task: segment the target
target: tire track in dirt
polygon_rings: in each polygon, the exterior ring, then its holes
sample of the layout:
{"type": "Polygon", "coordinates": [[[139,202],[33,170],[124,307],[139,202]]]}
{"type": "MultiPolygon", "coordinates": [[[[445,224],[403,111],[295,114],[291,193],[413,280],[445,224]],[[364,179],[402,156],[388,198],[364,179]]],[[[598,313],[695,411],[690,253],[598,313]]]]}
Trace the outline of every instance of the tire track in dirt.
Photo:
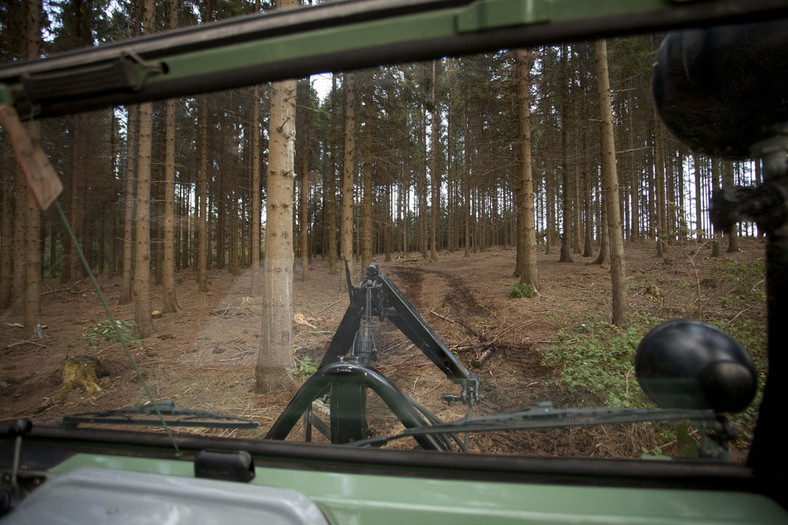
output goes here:
{"type": "MultiPolygon", "coordinates": [[[[450,312],[435,324],[449,340],[466,341],[458,345],[448,345],[470,370],[478,374],[483,381],[482,392],[485,397],[475,410],[480,415],[489,415],[529,406],[553,397],[540,386],[551,372],[541,365],[541,355],[530,344],[514,343],[506,339],[507,331],[512,325],[501,326],[500,306],[496,307],[495,303],[483,304],[478,300],[472,288],[472,277],[461,272],[399,266],[389,269],[397,285],[424,317],[428,317],[430,305],[440,305],[450,312]],[[434,297],[424,297],[431,292],[442,296],[439,301],[434,297]],[[482,326],[477,322],[481,317],[487,322],[482,326]],[[428,280],[441,281],[428,284],[428,280]]],[[[472,437],[472,448],[479,452],[550,454],[556,443],[568,442],[561,430],[550,433],[509,433],[477,434],[472,437]]]]}
{"type": "Polygon", "coordinates": [[[500,338],[505,334],[506,327],[487,325],[487,330],[480,330],[477,319],[489,317],[496,312],[488,306],[480,303],[465,278],[456,272],[431,269],[396,266],[391,268],[401,285],[403,293],[415,304],[420,312],[426,312],[423,295],[425,275],[436,276],[447,284],[441,288],[443,295],[441,303],[452,310],[451,318],[444,317],[444,320],[457,325],[468,335],[475,339],[475,343],[465,347],[473,347],[477,354],[470,362],[475,368],[481,368],[487,360],[496,353],[508,356],[509,364],[532,375],[536,372],[540,375],[546,374],[541,365],[541,357],[531,350],[531,344],[508,344],[500,338]]]}

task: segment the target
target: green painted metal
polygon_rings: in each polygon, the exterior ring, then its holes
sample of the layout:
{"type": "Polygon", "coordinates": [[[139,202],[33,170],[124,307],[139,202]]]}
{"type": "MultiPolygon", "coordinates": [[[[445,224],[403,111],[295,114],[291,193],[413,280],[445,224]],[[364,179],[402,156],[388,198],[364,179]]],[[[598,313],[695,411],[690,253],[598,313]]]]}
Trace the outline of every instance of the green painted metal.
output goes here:
{"type": "MultiPolygon", "coordinates": [[[[554,525],[584,523],[607,524],[771,524],[788,522],[788,513],[773,501],[760,495],[736,492],[633,488],[468,481],[394,475],[376,475],[257,467],[254,484],[298,490],[318,504],[332,523],[421,524],[439,525],[502,524],[516,523],[525,524],[549,523],[554,525]]],[[[53,469],[51,474],[57,475],[82,466],[101,467],[188,477],[193,476],[193,464],[188,461],[78,454],[53,469]]]]}
{"type": "Polygon", "coordinates": [[[168,69],[166,74],[154,74],[148,79],[149,84],[232,69],[283,61],[324,54],[328,55],[365,48],[451,36],[460,33],[490,30],[521,25],[637,13],[664,8],[670,3],[663,0],[611,0],[604,2],[591,2],[587,0],[488,0],[467,6],[433,12],[422,13],[310,31],[175,56],[164,59],[168,69]]]}
{"type": "Polygon", "coordinates": [[[0,65],[0,82],[8,85],[13,101],[33,116],[48,116],[199,93],[210,90],[246,86],[268,81],[392,62],[436,58],[443,55],[534,45],[556,40],[604,36],[607,32],[646,31],[697,21],[740,19],[788,12],[784,0],[753,0],[745,5],[734,0],[488,0],[462,1],[413,0],[410,10],[392,8],[392,13],[376,1],[365,11],[364,2],[338,2],[287,13],[249,16],[207,25],[204,39],[195,38],[200,29],[167,31],[140,40],[77,51],[30,63],[0,65]],[[47,75],[84,82],[92,67],[106,68],[114,61],[123,60],[126,68],[130,57],[134,57],[135,77],[141,81],[133,90],[123,84],[128,79],[119,79],[116,87],[97,86],[95,94],[83,90],[68,99],[56,100],[52,85],[47,85],[47,75]],[[22,77],[28,75],[31,94],[26,97],[22,77]]]}
{"type": "Polygon", "coordinates": [[[597,2],[585,0],[526,0],[515,2],[508,0],[485,0],[468,6],[456,15],[457,27],[458,32],[466,32],[490,30],[519,25],[563,21],[586,18],[634,13],[662,8],[670,3],[663,0],[644,0],[640,1],[624,0],[608,0],[604,2],[597,2]]]}

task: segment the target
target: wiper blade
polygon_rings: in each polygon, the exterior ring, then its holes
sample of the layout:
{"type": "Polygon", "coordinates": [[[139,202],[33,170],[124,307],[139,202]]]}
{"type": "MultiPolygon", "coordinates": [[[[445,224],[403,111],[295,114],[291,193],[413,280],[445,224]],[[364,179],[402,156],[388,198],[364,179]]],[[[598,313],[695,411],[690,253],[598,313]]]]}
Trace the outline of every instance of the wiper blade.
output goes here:
{"type": "Polygon", "coordinates": [[[555,409],[550,402],[538,406],[513,412],[509,412],[495,415],[464,419],[446,423],[406,429],[399,434],[375,437],[348,443],[351,446],[381,446],[391,441],[417,435],[471,432],[488,432],[504,430],[519,430],[632,423],[690,420],[694,422],[703,422],[706,428],[712,430],[722,430],[723,424],[719,415],[712,410],[674,409],[595,408],[577,408],[555,409]]]}
{"type": "Polygon", "coordinates": [[[217,428],[254,428],[258,426],[257,422],[245,418],[195,409],[176,408],[173,401],[163,401],[154,405],[97,411],[64,416],[62,422],[67,427],[74,428],[81,424],[93,423],[127,425],[150,426],[160,426],[163,420],[158,417],[157,410],[164,418],[164,422],[169,426],[217,428]]]}

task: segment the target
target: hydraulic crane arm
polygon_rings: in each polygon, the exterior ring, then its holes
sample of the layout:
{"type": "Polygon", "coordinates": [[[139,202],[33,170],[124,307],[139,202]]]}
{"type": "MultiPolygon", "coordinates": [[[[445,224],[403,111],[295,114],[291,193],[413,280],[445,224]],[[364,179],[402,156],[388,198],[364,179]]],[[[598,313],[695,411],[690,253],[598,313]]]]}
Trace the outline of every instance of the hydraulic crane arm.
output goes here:
{"type": "Polygon", "coordinates": [[[194,27],[178,29],[99,47],[67,52],[41,60],[13,63],[0,67],[0,104],[14,105],[22,118],[44,117],[236,87],[263,82],[390,63],[580,39],[684,26],[780,17],[788,14],[788,6],[784,0],[717,0],[713,1],[641,0],[611,0],[595,2],[584,0],[352,0],[321,4],[314,7],[240,17],[194,27]]]}

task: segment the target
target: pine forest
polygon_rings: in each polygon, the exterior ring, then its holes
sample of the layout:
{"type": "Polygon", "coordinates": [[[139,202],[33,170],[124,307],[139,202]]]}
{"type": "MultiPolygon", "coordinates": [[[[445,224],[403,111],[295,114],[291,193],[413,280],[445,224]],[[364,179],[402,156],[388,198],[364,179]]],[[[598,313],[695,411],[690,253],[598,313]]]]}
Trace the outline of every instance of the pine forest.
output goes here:
{"type": "MultiPolygon", "coordinates": [[[[250,297],[262,294],[267,250],[273,220],[292,255],[287,278],[308,280],[310,260],[326,260],[332,273],[344,272],[344,256],[356,280],[368,264],[408,252],[432,261],[455,251],[470,257],[495,247],[515,247],[511,271],[522,281],[539,288],[533,250],[563,261],[592,256],[614,268],[629,244],[649,241],[658,257],[669,243],[689,239],[707,239],[714,251],[737,250],[738,237],[759,235],[753,224],[725,232],[713,231],[708,218],[710,194],[724,184],[758,184],[761,166],[751,161],[734,162],[691,153],[667,132],[650,102],[650,71],[661,35],[641,35],[598,42],[580,42],[325,74],[295,81],[262,85],[37,121],[35,131],[65,187],[60,202],[89,266],[98,274],[122,274],[121,303],[138,303],[137,333],[144,337],[151,333],[149,287],[162,287],[164,313],[178,310],[176,273],[192,269],[202,291],[208,291],[207,271],[254,269],[250,297]]],[[[261,1],[25,0],[0,5],[0,60],[10,62],[275,8],[261,1]]],[[[34,317],[39,308],[38,278],[68,283],[87,278],[76,245],[54,209],[35,212],[7,141],[0,139],[1,188],[0,307],[34,317]]],[[[614,301],[613,322],[623,323],[626,306],[614,301]]]]}

